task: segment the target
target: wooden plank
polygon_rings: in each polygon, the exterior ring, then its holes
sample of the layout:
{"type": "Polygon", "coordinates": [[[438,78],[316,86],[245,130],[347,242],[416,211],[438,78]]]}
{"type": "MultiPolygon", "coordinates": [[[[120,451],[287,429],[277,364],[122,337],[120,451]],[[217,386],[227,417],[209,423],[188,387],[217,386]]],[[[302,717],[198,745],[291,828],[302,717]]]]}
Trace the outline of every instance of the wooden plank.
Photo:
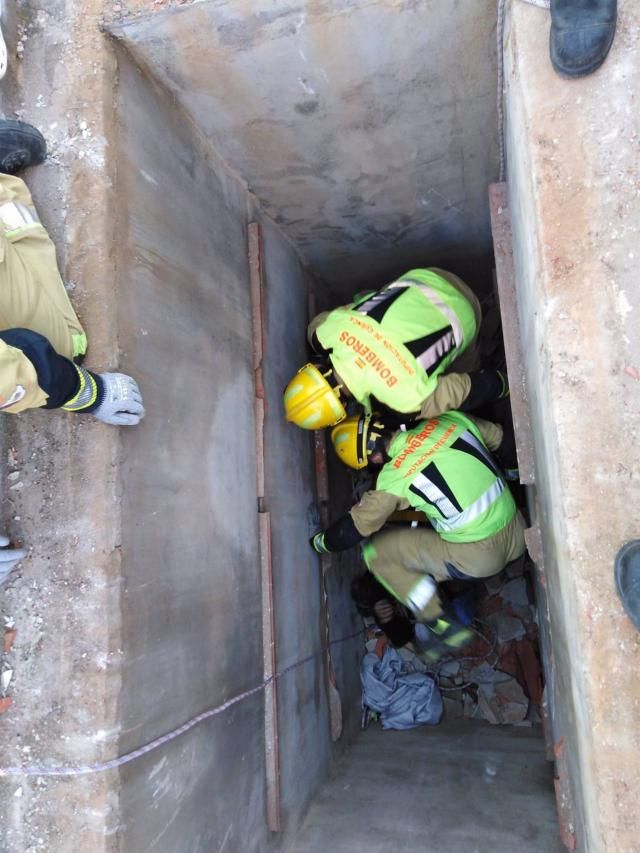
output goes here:
{"type": "Polygon", "coordinates": [[[265,753],[267,821],[269,829],[274,832],[279,831],[281,827],[280,804],[280,761],[279,752],[276,665],[275,627],[273,600],[273,578],[270,513],[264,511],[258,515],[259,523],[262,594],[263,672],[266,683],[264,694],[265,753]]]}
{"type": "Polygon", "coordinates": [[[262,607],[263,676],[265,682],[264,701],[265,757],[267,821],[269,829],[274,832],[280,831],[281,825],[280,794],[280,760],[278,734],[278,715],[276,669],[275,620],[274,605],[271,531],[271,520],[265,504],[265,451],[264,436],[265,398],[262,374],[262,364],[264,349],[263,269],[261,231],[259,223],[250,223],[248,227],[248,249],[252,314],[253,358],[255,389],[256,477],[262,607]]]}
{"type": "Polygon", "coordinates": [[[535,474],[532,431],[530,423],[519,321],[517,311],[517,299],[513,258],[511,223],[509,213],[507,187],[506,183],[494,183],[489,186],[489,199],[496,268],[497,287],[501,314],[515,436],[518,461],[520,482],[531,485],[535,482],[535,474]]]}

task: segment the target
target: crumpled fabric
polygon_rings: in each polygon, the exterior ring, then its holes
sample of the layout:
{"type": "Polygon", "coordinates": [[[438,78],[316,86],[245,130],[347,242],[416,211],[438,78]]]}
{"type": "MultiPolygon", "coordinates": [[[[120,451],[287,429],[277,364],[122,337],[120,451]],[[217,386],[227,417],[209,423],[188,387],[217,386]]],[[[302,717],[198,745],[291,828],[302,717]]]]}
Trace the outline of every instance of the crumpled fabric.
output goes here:
{"type": "Polygon", "coordinates": [[[436,725],[440,722],[443,711],[443,704],[441,694],[433,678],[425,673],[414,671],[412,664],[401,657],[397,650],[388,646],[381,660],[377,655],[369,653],[364,656],[360,670],[364,705],[379,713],[382,727],[386,729],[407,729],[422,725],[436,725]]]}

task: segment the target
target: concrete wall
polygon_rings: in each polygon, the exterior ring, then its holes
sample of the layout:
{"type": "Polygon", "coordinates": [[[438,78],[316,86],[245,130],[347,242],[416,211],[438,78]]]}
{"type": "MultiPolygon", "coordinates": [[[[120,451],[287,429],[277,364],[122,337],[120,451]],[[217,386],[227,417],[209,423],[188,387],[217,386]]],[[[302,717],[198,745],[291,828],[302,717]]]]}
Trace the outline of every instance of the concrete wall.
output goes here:
{"type": "MultiPolygon", "coordinates": [[[[118,272],[119,340],[129,368],[144,388],[148,416],[141,428],[123,436],[122,464],[123,658],[120,752],[124,752],[262,681],[261,598],[256,506],[256,474],[253,367],[246,224],[261,215],[239,181],[232,176],[167,92],[156,87],[119,51],[117,194],[121,199],[118,272]]],[[[267,220],[263,232],[265,288],[266,502],[272,521],[277,664],[279,671],[315,652],[312,660],[278,680],[283,831],[295,826],[328,770],[331,752],[320,642],[318,565],[308,546],[310,508],[315,500],[310,436],[284,424],[281,414],[281,390],[303,357],[308,284],[295,252],[267,220]]],[[[122,771],[122,837],[125,849],[211,850],[225,843],[235,850],[264,850],[266,845],[263,703],[260,694],[185,736],[167,749],[122,771]]],[[[345,740],[357,716],[357,685],[351,676],[344,694],[345,740]]],[[[336,631],[348,634],[349,614],[336,631]]]]}
{"type": "MultiPolygon", "coordinates": [[[[314,659],[278,679],[279,731],[281,770],[282,817],[286,831],[296,826],[329,769],[332,752],[322,658],[317,655],[323,636],[320,612],[324,606],[318,559],[309,548],[308,538],[316,529],[317,512],[311,435],[283,422],[281,396],[285,385],[306,357],[306,328],[309,285],[296,254],[271,222],[263,217],[265,318],[265,345],[263,369],[267,407],[265,426],[265,451],[266,505],[271,515],[276,627],[276,655],[278,672],[314,653],[314,659]]],[[[334,750],[341,750],[350,743],[359,725],[360,684],[358,670],[353,664],[361,644],[356,639],[335,645],[331,650],[342,702],[343,734],[334,750]]],[[[353,633],[357,617],[347,594],[341,597],[340,612],[331,614],[331,639],[340,639],[353,633]]],[[[331,603],[334,584],[346,585],[358,559],[335,561],[329,576],[331,603]]]]}
{"type": "Polygon", "coordinates": [[[206,0],[195,5],[149,16],[127,26],[123,34],[135,55],[153,67],[231,167],[240,174],[268,212],[293,241],[314,272],[349,294],[366,280],[378,282],[413,265],[438,264],[455,268],[479,287],[490,280],[490,237],[485,186],[497,176],[495,101],[495,3],[491,0],[455,0],[451,2],[402,0],[309,2],[206,0]]]}
{"type": "MultiPolygon", "coordinates": [[[[255,483],[255,441],[251,323],[246,244],[247,198],[242,187],[212,158],[180,110],[120,54],[117,151],[119,343],[128,368],[144,389],[147,417],[139,429],[123,434],[121,463],[123,664],[120,698],[120,752],[125,752],[179,725],[199,713],[259,684],[262,679],[261,605],[255,483]]],[[[225,837],[238,849],[259,850],[265,846],[264,763],[261,695],[196,729],[164,751],[124,768],[121,777],[121,831],[124,850],[206,850],[218,847],[225,837]],[[225,797],[211,796],[224,787],[225,797]]]]}
{"type": "Polygon", "coordinates": [[[637,849],[637,794],[640,771],[637,736],[640,725],[640,690],[636,676],[640,651],[636,633],[616,596],[613,571],[614,556],[624,542],[639,537],[637,460],[640,452],[637,425],[640,414],[637,261],[637,227],[640,214],[638,159],[639,118],[633,104],[638,97],[640,12],[631,2],[621,2],[616,40],[604,67],[594,75],[572,83],[555,76],[547,59],[549,19],[546,12],[522,3],[512,4],[507,38],[508,178],[520,318],[535,446],[537,493],[553,653],[555,750],[568,772],[560,789],[573,800],[574,817],[566,822],[564,835],[584,851],[629,851],[637,849]]]}

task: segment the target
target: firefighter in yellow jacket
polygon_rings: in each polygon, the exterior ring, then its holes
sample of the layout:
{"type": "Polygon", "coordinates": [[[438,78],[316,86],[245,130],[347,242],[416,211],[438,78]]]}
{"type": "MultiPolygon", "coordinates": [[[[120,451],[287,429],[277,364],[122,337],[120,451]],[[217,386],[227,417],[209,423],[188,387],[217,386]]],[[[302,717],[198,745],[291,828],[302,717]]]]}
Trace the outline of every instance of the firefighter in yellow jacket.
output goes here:
{"type": "Polygon", "coordinates": [[[302,366],[285,390],[284,401],[286,418],[304,429],[317,429],[338,423],[346,417],[346,403],[352,397],[369,412],[383,408],[416,419],[435,416],[452,409],[471,410],[506,395],[508,389],[505,376],[497,370],[479,371],[478,336],[481,319],[480,304],[470,288],[455,275],[438,269],[414,269],[380,290],[359,297],[354,302],[317,316],[308,328],[309,343],[319,357],[319,363],[302,366]]]}
{"type": "Polygon", "coordinates": [[[28,124],[12,120],[0,120],[0,409],[9,413],[18,413],[31,408],[61,409],[75,413],[89,413],[105,423],[116,425],[136,425],[145,414],[138,384],[129,376],[119,373],[94,373],[75,362],[86,353],[87,339],[69,300],[58,270],[54,245],[38,218],[27,185],[14,174],[24,167],[41,163],[46,155],[46,144],[39,132],[28,124]]]}
{"type": "Polygon", "coordinates": [[[409,430],[391,430],[374,416],[352,416],[332,429],[332,440],[338,456],[350,467],[359,469],[371,464],[380,468],[374,489],[365,493],[360,502],[328,528],[315,534],[310,543],[318,553],[344,550],[371,536],[363,549],[364,562],[381,583],[435,633],[444,645],[457,646],[469,638],[455,620],[444,618],[436,586],[441,580],[482,578],[494,575],[525,552],[523,520],[491,451],[499,450],[504,435],[501,426],[453,411],[418,423],[409,430]],[[411,508],[422,512],[431,527],[377,533],[394,511],[411,508]]]}

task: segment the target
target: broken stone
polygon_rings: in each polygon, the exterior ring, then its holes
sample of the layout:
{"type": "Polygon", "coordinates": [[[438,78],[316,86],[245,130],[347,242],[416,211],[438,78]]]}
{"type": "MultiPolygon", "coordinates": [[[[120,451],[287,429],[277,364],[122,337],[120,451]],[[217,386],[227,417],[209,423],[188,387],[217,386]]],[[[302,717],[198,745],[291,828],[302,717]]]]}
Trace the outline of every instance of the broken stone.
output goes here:
{"type": "Polygon", "coordinates": [[[508,724],[515,724],[522,723],[527,713],[528,707],[520,704],[512,702],[501,708],[501,712],[503,723],[508,724]]]}
{"type": "Polygon", "coordinates": [[[496,677],[495,669],[486,662],[483,662],[469,670],[467,680],[478,685],[487,684],[493,684],[496,677]]]}
{"type": "Polygon", "coordinates": [[[522,688],[513,677],[508,680],[499,682],[496,686],[496,701],[500,708],[503,722],[509,724],[514,724],[522,721],[526,718],[529,708],[529,702],[522,688]]]}
{"type": "Polygon", "coordinates": [[[463,718],[464,714],[464,710],[463,703],[459,700],[444,696],[443,698],[443,702],[445,717],[450,719],[455,718],[463,718]]]}
{"type": "Polygon", "coordinates": [[[439,670],[439,674],[444,677],[451,678],[455,677],[459,672],[460,668],[460,664],[457,660],[453,660],[445,663],[441,666],[439,670]]]}
{"type": "Polygon", "coordinates": [[[3,650],[6,654],[11,651],[17,632],[15,629],[9,629],[5,631],[4,638],[3,650]]]}
{"type": "Polygon", "coordinates": [[[0,699],[0,714],[5,713],[11,707],[12,703],[12,697],[5,697],[0,699]]]}
{"type": "Polygon", "coordinates": [[[0,676],[0,688],[4,694],[8,688],[12,678],[13,670],[9,669],[5,669],[0,676]]]}
{"type": "Polygon", "coordinates": [[[526,580],[523,576],[509,581],[505,584],[500,593],[501,597],[506,601],[511,604],[518,607],[529,607],[529,601],[526,580]]]}
{"type": "Polygon", "coordinates": [[[495,704],[495,700],[489,701],[485,696],[481,689],[478,693],[478,708],[483,718],[493,725],[498,725],[501,721],[501,717],[498,709],[495,704]]]}
{"type": "Polygon", "coordinates": [[[469,694],[465,693],[463,700],[463,711],[465,719],[471,719],[475,714],[477,708],[477,704],[469,694]]]}
{"type": "Polygon", "coordinates": [[[488,620],[496,634],[496,639],[499,644],[507,643],[513,640],[519,639],[524,636],[526,632],[525,628],[520,619],[511,616],[503,612],[498,612],[488,617],[488,620]]]}

